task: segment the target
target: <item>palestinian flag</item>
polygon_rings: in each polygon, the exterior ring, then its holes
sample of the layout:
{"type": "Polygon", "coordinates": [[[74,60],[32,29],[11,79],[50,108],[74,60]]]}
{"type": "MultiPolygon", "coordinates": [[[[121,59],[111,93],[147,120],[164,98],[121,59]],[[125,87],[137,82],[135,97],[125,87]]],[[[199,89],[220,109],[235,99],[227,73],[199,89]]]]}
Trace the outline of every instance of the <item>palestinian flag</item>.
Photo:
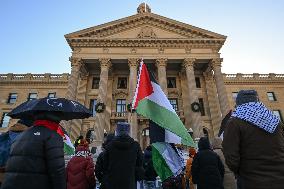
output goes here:
{"type": "Polygon", "coordinates": [[[163,181],[168,178],[172,176],[176,176],[180,174],[182,172],[183,166],[183,161],[181,158],[169,143],[162,142],[159,142],[152,144],[152,159],[155,170],[161,179],[163,181]]]}
{"type": "Polygon", "coordinates": [[[59,126],[57,130],[57,133],[61,136],[63,137],[64,147],[64,153],[68,155],[73,155],[75,152],[75,148],[72,143],[70,139],[66,133],[65,135],[65,133],[61,127],[59,126]]]}
{"type": "Polygon", "coordinates": [[[165,129],[164,142],[174,143],[179,144],[195,147],[196,145],[187,131],[185,127],[173,108],[168,99],[164,93],[159,85],[154,78],[152,74],[149,73],[145,64],[141,61],[139,72],[138,81],[136,89],[134,98],[132,104],[132,108],[136,110],[137,113],[147,118],[148,118],[159,126],[165,129]]]}

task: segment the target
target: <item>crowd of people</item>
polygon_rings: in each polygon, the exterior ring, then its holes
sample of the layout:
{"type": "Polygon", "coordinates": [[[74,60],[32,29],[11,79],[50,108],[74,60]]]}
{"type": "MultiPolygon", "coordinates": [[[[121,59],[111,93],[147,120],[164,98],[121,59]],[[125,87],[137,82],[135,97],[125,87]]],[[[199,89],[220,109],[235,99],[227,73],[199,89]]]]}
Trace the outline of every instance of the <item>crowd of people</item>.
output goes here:
{"type": "MultiPolygon", "coordinates": [[[[35,121],[21,119],[4,134],[0,138],[0,177],[1,189],[39,189],[92,189],[96,188],[96,178],[100,185],[100,189],[137,189],[137,183],[141,183],[141,189],[156,189],[157,175],[152,157],[152,147],[148,146],[142,153],[139,143],[129,136],[130,126],[127,122],[118,122],[114,133],[106,136],[102,145],[102,150],[95,163],[89,149],[88,141],[81,137],[75,141],[76,151],[65,168],[62,137],[55,132],[59,128],[60,114],[37,114],[35,121]]],[[[284,132],[284,126],[280,119],[260,102],[256,91],[250,90],[239,91],[237,96],[235,110],[230,112],[223,121],[218,137],[205,136],[200,138],[197,149],[192,147],[188,148],[189,157],[182,173],[164,180],[162,184],[162,189],[282,189],[284,185],[284,132]]]]}

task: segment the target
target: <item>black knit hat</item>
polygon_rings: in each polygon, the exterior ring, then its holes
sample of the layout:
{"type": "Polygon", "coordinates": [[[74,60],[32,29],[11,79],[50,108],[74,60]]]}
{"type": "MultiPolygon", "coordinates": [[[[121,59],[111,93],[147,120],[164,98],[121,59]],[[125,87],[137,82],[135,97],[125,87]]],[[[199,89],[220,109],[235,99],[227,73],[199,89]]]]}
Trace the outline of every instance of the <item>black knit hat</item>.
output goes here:
{"type": "Polygon", "coordinates": [[[259,101],[257,92],[254,90],[243,90],[239,91],[239,92],[236,99],[236,103],[237,107],[239,105],[245,104],[243,103],[253,102],[257,102],[259,101]]]}

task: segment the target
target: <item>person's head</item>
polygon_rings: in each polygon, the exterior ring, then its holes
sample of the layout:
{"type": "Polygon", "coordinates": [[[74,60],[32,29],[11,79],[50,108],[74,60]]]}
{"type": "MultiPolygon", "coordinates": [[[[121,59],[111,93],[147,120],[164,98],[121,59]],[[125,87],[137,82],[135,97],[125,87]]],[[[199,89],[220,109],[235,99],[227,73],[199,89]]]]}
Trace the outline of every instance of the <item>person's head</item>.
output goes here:
{"type": "Polygon", "coordinates": [[[129,123],[125,122],[118,122],[117,125],[115,132],[115,136],[125,136],[129,135],[130,131],[130,127],[129,123]]]}
{"type": "Polygon", "coordinates": [[[80,142],[76,148],[75,152],[76,150],[76,152],[79,151],[89,151],[89,145],[87,141],[88,140],[82,139],[81,138],[80,142]]]}
{"type": "Polygon", "coordinates": [[[192,157],[194,157],[196,153],[196,152],[195,148],[191,147],[189,149],[189,155],[192,157]]]}
{"type": "Polygon", "coordinates": [[[79,138],[77,139],[82,140],[83,138],[83,136],[81,135],[77,137],[79,138]]]}
{"type": "Polygon", "coordinates": [[[222,139],[219,137],[215,137],[212,142],[212,148],[215,149],[222,149],[222,139]]]}
{"type": "Polygon", "coordinates": [[[238,106],[246,103],[253,102],[258,102],[259,100],[257,92],[254,90],[240,90],[238,94],[236,100],[236,105],[238,106]]]}
{"type": "Polygon", "coordinates": [[[198,149],[201,150],[207,150],[212,149],[210,147],[210,143],[208,137],[201,137],[198,143],[198,149]]]}
{"type": "Polygon", "coordinates": [[[46,120],[51,121],[57,123],[58,123],[63,119],[61,118],[63,113],[61,112],[52,112],[42,111],[38,111],[34,116],[34,120],[46,120]]]}

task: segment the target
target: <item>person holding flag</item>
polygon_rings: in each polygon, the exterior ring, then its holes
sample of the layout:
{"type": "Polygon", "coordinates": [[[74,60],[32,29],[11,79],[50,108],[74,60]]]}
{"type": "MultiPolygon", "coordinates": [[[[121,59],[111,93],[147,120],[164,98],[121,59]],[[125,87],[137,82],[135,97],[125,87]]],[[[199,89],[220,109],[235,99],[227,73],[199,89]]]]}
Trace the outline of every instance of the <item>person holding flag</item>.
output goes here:
{"type": "Polygon", "coordinates": [[[134,97],[132,104],[132,109],[135,109],[137,113],[149,119],[150,119],[150,138],[152,145],[152,154],[153,164],[156,171],[158,175],[161,179],[163,181],[171,177],[176,177],[182,173],[183,169],[183,163],[180,157],[176,151],[169,143],[178,144],[194,147],[195,149],[196,145],[187,131],[185,127],[173,108],[168,99],[155,79],[152,74],[148,71],[147,67],[141,59],[138,77],[137,85],[134,97]]]}

